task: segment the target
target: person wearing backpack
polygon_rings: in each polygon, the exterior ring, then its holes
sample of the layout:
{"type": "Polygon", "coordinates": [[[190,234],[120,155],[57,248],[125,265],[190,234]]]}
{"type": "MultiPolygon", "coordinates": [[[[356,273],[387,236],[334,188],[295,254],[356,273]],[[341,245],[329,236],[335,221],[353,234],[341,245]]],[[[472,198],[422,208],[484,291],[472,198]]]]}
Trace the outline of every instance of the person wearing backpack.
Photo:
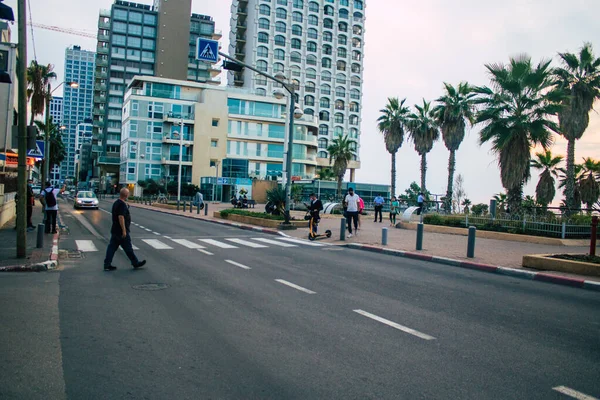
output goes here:
{"type": "Polygon", "coordinates": [[[41,199],[45,207],[46,214],[45,225],[45,233],[57,233],[56,227],[56,223],[58,208],[57,196],[59,192],[59,189],[54,189],[50,182],[46,182],[45,186],[46,186],[42,193],[41,199]]]}

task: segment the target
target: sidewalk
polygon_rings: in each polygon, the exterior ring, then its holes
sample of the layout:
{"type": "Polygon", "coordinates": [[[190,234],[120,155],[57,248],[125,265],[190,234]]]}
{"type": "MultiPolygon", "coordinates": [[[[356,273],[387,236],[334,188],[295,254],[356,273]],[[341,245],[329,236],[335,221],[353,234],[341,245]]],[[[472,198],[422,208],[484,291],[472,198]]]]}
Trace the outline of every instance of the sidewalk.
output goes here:
{"type": "Polygon", "coordinates": [[[32,221],[36,229],[31,231],[27,232],[27,243],[26,258],[17,258],[17,242],[15,226],[15,217],[0,229],[0,261],[0,271],[40,271],[55,268],[57,263],[57,257],[58,249],[53,247],[57,244],[58,240],[59,234],[44,234],[44,243],[43,248],[36,249],[37,240],[37,225],[43,222],[43,215],[40,204],[36,204],[33,212],[32,221]]]}

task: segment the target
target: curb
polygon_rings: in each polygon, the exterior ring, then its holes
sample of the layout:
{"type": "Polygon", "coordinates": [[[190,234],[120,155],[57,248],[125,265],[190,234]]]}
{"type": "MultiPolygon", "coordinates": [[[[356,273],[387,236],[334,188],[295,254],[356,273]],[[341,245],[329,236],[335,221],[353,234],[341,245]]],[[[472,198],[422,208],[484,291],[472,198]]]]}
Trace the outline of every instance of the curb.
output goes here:
{"type": "Polygon", "coordinates": [[[51,270],[55,270],[58,266],[58,247],[59,233],[55,233],[52,238],[52,249],[48,260],[43,262],[25,265],[16,265],[0,267],[0,272],[42,272],[51,270]]]}
{"type": "Polygon", "coordinates": [[[286,237],[290,237],[290,236],[279,231],[271,229],[253,226],[254,225],[247,225],[225,221],[208,219],[195,217],[182,214],[168,210],[152,208],[145,207],[141,207],[135,204],[130,204],[134,207],[151,211],[192,219],[222,225],[229,226],[244,230],[247,230],[286,237]]]}
{"type": "Polygon", "coordinates": [[[541,272],[535,272],[472,262],[456,260],[443,257],[433,256],[399,250],[389,249],[369,245],[357,244],[356,243],[341,245],[343,247],[401,257],[425,261],[462,268],[503,275],[524,279],[532,280],[566,286],[596,291],[600,292],[600,282],[567,277],[557,276],[541,272]]]}

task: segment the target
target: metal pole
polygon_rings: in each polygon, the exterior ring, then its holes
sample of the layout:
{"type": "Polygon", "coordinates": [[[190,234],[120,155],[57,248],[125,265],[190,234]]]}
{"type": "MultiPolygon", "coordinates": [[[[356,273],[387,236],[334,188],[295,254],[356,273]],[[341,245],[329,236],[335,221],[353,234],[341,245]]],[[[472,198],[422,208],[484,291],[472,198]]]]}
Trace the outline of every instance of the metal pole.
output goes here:
{"type": "Polygon", "coordinates": [[[178,176],[178,192],[177,196],[178,202],[181,198],[181,184],[182,162],[182,156],[183,140],[184,122],[183,115],[182,113],[181,123],[181,127],[179,145],[179,155],[178,176]]]}
{"type": "Polygon", "coordinates": [[[564,239],[566,238],[566,223],[564,220],[562,223],[561,234],[561,238],[564,239]]]}
{"type": "Polygon", "coordinates": [[[290,94],[289,125],[288,141],[287,145],[288,145],[286,157],[286,173],[285,192],[286,196],[285,211],[285,224],[290,224],[291,187],[292,165],[294,126],[295,97],[295,89],[293,84],[289,87],[285,86],[290,94]]]}
{"type": "Polygon", "coordinates": [[[423,223],[419,223],[417,226],[416,248],[416,250],[422,250],[423,246],[423,241],[424,225],[423,223]]]}
{"type": "Polygon", "coordinates": [[[44,187],[46,181],[49,181],[49,135],[50,113],[51,86],[49,82],[47,86],[46,107],[45,123],[44,142],[44,158],[42,174],[42,187],[44,187]]]}
{"type": "Polygon", "coordinates": [[[341,219],[340,228],[340,240],[343,241],[345,240],[346,224],[346,218],[342,217],[341,219]]]}
{"type": "Polygon", "coordinates": [[[476,227],[472,226],[470,226],[468,232],[468,240],[467,257],[470,258],[474,258],[475,251],[476,231],[476,227]]]}
{"type": "Polygon", "coordinates": [[[37,237],[36,248],[43,248],[44,236],[45,225],[43,224],[38,224],[37,233],[37,237]]]}
{"type": "Polygon", "coordinates": [[[18,46],[19,62],[17,63],[18,81],[18,177],[17,192],[19,196],[19,200],[17,204],[17,218],[16,222],[17,232],[17,257],[22,258],[26,257],[27,242],[26,229],[27,222],[26,213],[27,198],[26,189],[26,181],[27,125],[26,117],[27,111],[27,88],[26,71],[27,49],[26,20],[26,0],[18,0],[18,46]]]}
{"type": "Polygon", "coordinates": [[[385,227],[383,228],[382,229],[382,245],[386,246],[388,242],[388,229],[389,228],[385,227]]]}
{"type": "Polygon", "coordinates": [[[208,214],[208,204],[209,203],[205,202],[204,207],[204,215],[207,216],[208,214]]]}
{"type": "Polygon", "coordinates": [[[592,216],[591,233],[590,252],[590,256],[595,256],[596,254],[597,231],[598,223],[598,216],[592,216]]]}

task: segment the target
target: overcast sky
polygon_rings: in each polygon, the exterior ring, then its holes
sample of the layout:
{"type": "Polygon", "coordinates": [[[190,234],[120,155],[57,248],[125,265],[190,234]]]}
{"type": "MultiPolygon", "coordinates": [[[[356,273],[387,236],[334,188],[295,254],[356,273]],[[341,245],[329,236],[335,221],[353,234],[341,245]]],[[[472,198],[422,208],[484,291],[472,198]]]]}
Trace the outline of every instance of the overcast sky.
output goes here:
{"type": "MultiPolygon", "coordinates": [[[[510,56],[527,52],[536,62],[542,58],[556,58],[556,52],[576,52],[586,40],[595,46],[596,56],[600,56],[600,0],[505,0],[500,2],[487,0],[366,0],[365,71],[364,75],[361,150],[362,167],[357,173],[357,181],[390,184],[390,159],[375,122],[389,95],[407,99],[408,104],[420,103],[422,98],[433,100],[441,95],[444,81],[455,84],[463,80],[476,85],[488,84],[484,63],[506,62],[510,56]]],[[[468,134],[457,155],[457,172],[463,174],[468,197],[475,202],[487,202],[492,195],[502,191],[496,160],[487,146],[478,146],[478,128],[474,127],[468,134]]],[[[110,8],[112,0],[30,0],[33,22],[95,33],[99,8],[110,8]]],[[[34,28],[35,46],[39,63],[54,63],[61,82],[63,76],[65,47],[80,44],[84,49],[95,50],[96,40],[34,28]]],[[[428,156],[427,187],[433,193],[446,193],[448,151],[440,140],[428,156]]],[[[214,16],[217,28],[224,32],[222,48],[227,49],[231,2],[227,0],[193,1],[193,12],[214,16]]],[[[402,191],[413,181],[419,182],[419,159],[410,142],[405,142],[398,154],[398,192],[402,191]]],[[[584,157],[600,158],[600,115],[593,111],[591,124],[583,139],[577,143],[577,159],[584,157]]],[[[566,143],[558,137],[553,152],[565,155],[566,143]]],[[[526,188],[526,194],[534,194],[538,174],[532,171],[534,178],[526,188]]],[[[6,4],[16,9],[16,0],[4,0],[6,4]]],[[[31,37],[29,37],[29,60],[33,57],[31,37]]],[[[140,3],[151,4],[152,0],[139,0],[140,3]]],[[[12,38],[16,42],[16,24],[12,38]]]]}

